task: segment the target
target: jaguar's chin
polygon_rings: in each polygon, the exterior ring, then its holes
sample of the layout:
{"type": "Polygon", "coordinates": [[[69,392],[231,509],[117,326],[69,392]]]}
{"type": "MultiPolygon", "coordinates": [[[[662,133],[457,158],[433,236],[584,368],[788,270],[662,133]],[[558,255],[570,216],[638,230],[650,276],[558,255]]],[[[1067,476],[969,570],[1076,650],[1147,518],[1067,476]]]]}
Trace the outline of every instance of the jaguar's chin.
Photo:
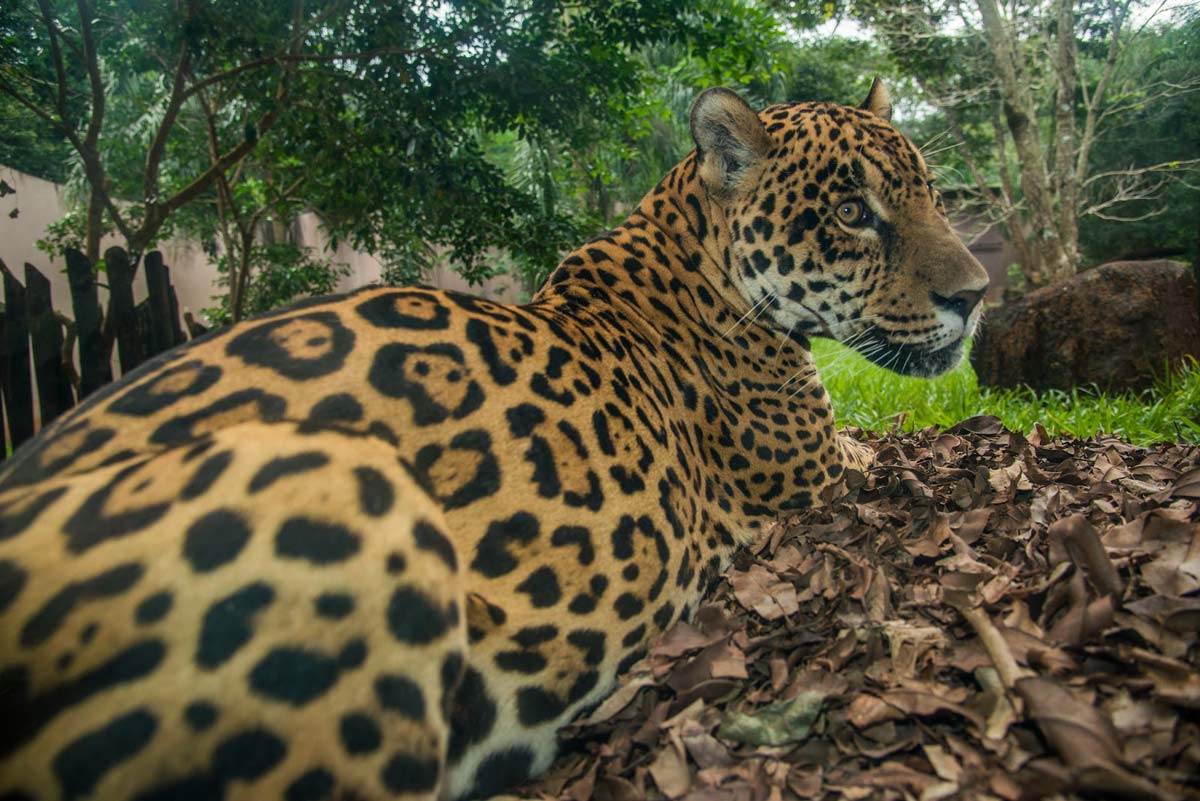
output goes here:
{"type": "Polygon", "coordinates": [[[865,357],[872,362],[899,374],[927,378],[932,378],[943,374],[955,368],[963,357],[965,339],[960,339],[940,348],[929,349],[902,343],[895,343],[879,338],[858,348],[865,357]]]}

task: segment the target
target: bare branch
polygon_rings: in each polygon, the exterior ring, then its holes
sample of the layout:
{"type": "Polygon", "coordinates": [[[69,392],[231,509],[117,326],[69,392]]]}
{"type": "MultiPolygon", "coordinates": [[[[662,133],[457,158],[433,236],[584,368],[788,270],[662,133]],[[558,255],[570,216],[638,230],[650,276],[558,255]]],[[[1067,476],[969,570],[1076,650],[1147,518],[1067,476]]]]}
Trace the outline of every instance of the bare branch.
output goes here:
{"type": "Polygon", "coordinates": [[[1180,160],[1171,160],[1143,167],[1131,167],[1123,169],[1105,171],[1093,174],[1084,181],[1083,186],[1088,186],[1099,180],[1121,177],[1134,177],[1157,173],[1191,172],[1200,162],[1199,158],[1180,160]]]}
{"type": "Polygon", "coordinates": [[[1143,214],[1130,216],[1105,213],[1095,209],[1089,210],[1088,215],[1097,217],[1108,221],[1123,222],[1137,222],[1157,216],[1167,211],[1167,206],[1164,205],[1143,214]]]}
{"type": "MultiPolygon", "coordinates": [[[[1130,3],[1117,3],[1112,4],[1112,27],[1104,67],[1095,89],[1088,98],[1085,92],[1085,122],[1076,153],[1075,172],[1075,183],[1081,186],[1088,171],[1090,152],[1095,139],[1099,113],[1109,84],[1116,68],[1118,59],[1122,51],[1120,33],[1128,17],[1130,3]]],[[[1063,168],[1068,168],[1064,163],[1063,168]]]]}
{"type": "Polygon", "coordinates": [[[1104,198],[1080,209],[1079,216],[1096,216],[1102,219],[1117,221],[1134,221],[1143,220],[1160,214],[1167,210],[1166,204],[1161,201],[1160,191],[1167,183],[1176,182],[1190,186],[1185,177],[1200,170],[1200,158],[1160,163],[1146,167],[1107,171],[1090,177],[1088,183],[1109,188],[1104,198]],[[1133,214],[1120,214],[1108,210],[1127,203],[1160,201],[1157,206],[1145,212],[1133,214]]]}
{"type": "Polygon", "coordinates": [[[1098,114],[1097,125],[1109,117],[1118,115],[1167,100],[1200,91],[1200,76],[1177,83],[1163,80],[1151,82],[1143,85],[1139,84],[1139,91],[1135,99],[1106,107],[1098,114]]]}

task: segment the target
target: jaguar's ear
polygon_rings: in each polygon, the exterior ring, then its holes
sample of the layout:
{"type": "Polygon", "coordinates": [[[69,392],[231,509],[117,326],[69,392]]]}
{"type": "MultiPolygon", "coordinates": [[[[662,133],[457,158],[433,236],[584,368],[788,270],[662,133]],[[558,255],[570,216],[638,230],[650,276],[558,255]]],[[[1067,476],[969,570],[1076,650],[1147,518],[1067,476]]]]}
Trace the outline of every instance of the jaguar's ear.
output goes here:
{"type": "Polygon", "coordinates": [[[690,118],[691,133],[696,144],[700,179],[713,196],[722,201],[730,199],[749,189],[746,179],[770,148],[770,139],[759,117],[742,98],[731,90],[721,87],[707,89],[698,97],[692,107],[690,118]]]}
{"type": "Polygon", "coordinates": [[[859,105],[860,109],[867,111],[886,122],[891,122],[892,112],[892,105],[890,95],[880,78],[875,77],[865,100],[859,105]]]}

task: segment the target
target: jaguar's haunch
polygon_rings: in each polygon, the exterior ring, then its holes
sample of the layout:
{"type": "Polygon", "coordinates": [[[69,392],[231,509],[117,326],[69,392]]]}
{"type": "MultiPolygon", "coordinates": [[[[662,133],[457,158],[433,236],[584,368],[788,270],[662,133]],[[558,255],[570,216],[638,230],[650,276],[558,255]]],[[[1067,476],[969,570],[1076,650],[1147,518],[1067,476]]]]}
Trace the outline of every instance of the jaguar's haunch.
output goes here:
{"type": "Polygon", "coordinates": [[[952,231],[921,154],[890,125],[887,94],[877,82],[861,108],[811,102],[772,106],[757,114],[728,89],[700,95],[690,121],[698,148],[657,184],[622,225],[570,253],[528,306],[508,306],[430,289],[371,289],[307,302],[237,325],[167,354],[96,394],[12,456],[0,479],[0,797],[50,799],[287,799],[481,796],[498,791],[548,767],[559,727],[606,695],[657,634],[693,609],[734,552],[779,513],[806,506],[856,458],[835,432],[833,412],[809,358],[807,335],[832,335],[892,369],[928,376],[954,365],[975,323],[987,276],[952,231]]]}

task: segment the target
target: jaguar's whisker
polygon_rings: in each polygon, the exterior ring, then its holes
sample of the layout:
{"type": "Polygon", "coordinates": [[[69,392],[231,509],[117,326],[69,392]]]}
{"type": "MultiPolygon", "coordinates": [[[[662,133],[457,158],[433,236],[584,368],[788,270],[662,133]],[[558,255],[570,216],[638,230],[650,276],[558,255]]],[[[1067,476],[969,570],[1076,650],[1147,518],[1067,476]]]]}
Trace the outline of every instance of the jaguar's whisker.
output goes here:
{"type": "Polygon", "coordinates": [[[761,298],[753,305],[722,335],[722,339],[727,339],[741,324],[749,316],[762,304],[777,293],[771,292],[761,298]]]}
{"type": "Polygon", "coordinates": [[[772,304],[770,302],[778,295],[774,290],[765,297],[768,302],[764,303],[756,314],[748,321],[747,326],[752,325],[756,322],[763,313],[765,311],[770,308],[772,304]]]}
{"type": "Polygon", "coordinates": [[[792,334],[800,323],[797,319],[782,337],[782,344],[777,349],[776,355],[771,364],[776,364],[778,361],[791,338],[792,334]]]}

